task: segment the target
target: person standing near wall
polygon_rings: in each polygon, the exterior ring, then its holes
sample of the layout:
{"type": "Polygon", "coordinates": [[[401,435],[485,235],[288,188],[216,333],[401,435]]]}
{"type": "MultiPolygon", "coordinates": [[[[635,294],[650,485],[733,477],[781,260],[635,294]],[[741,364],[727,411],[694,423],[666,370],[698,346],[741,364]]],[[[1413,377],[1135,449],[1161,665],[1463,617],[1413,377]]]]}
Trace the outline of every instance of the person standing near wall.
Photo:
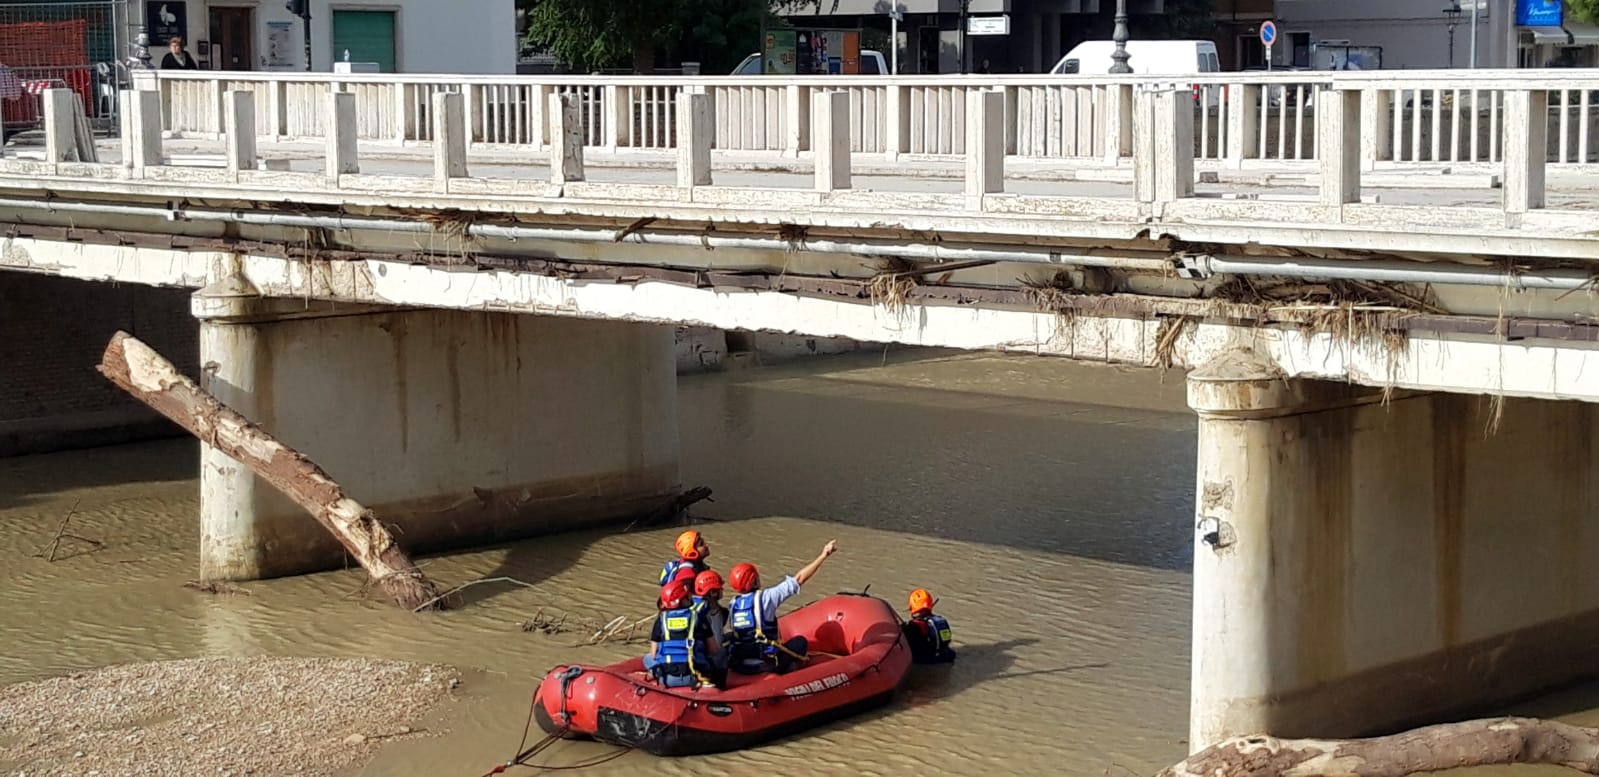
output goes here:
{"type": "Polygon", "coordinates": [[[173,36],[168,42],[169,52],[163,57],[160,68],[164,70],[198,70],[197,61],[185,51],[182,37],[173,36]]]}

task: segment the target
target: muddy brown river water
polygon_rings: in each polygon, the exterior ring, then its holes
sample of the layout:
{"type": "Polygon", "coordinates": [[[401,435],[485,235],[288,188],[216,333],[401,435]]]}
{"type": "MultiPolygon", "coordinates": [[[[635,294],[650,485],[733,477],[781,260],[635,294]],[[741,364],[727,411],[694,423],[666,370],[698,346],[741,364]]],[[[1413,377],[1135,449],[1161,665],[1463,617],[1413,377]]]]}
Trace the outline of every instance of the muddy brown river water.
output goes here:
{"type": "MultiPolygon", "coordinates": [[[[761,369],[685,377],[679,382],[684,483],[713,487],[716,501],[696,506],[718,570],[749,559],[771,574],[803,565],[831,537],[841,546],[800,599],[867,586],[900,605],[911,587],[930,587],[955,627],[960,662],[946,671],[918,675],[889,707],[741,753],[666,760],[635,752],[591,770],[601,774],[1149,774],[1186,753],[1194,430],[1181,377],[1029,358],[900,352],[849,355],[761,369]]],[[[550,666],[565,661],[608,662],[640,648],[624,645],[573,647],[575,636],[526,633],[517,626],[545,607],[603,620],[649,613],[658,570],[678,529],[582,532],[425,559],[427,573],[443,585],[503,575],[531,584],[474,586],[463,610],[417,617],[359,597],[362,575],[348,571],[246,584],[247,596],[217,596],[185,589],[197,569],[197,445],[186,439],[4,460],[0,466],[0,685],[123,663],[204,656],[363,656],[454,664],[468,673],[457,697],[420,724],[437,736],[396,740],[351,775],[398,777],[476,776],[511,755],[521,734],[534,684],[550,666]],[[29,555],[46,545],[69,509],[73,532],[106,544],[98,551],[51,564],[29,555]]],[[[1511,710],[1599,725],[1599,690],[1585,686],[1511,710]]],[[[611,752],[606,745],[573,742],[549,750],[543,763],[574,764],[611,752]]],[[[1557,775],[1558,769],[1475,770],[1472,775],[1557,775]]]]}

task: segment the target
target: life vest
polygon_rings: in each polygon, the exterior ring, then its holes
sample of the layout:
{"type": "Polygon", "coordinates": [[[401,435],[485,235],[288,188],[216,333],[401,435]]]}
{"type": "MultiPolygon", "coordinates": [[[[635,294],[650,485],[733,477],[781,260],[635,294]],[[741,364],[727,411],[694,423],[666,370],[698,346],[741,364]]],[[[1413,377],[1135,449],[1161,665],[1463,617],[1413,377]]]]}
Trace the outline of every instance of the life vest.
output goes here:
{"type": "Polygon", "coordinates": [[[913,616],[913,619],[923,625],[923,632],[926,636],[931,653],[936,655],[949,648],[952,640],[952,632],[948,621],[942,616],[935,614],[913,616]]]}
{"type": "Polygon", "coordinates": [[[722,639],[727,623],[728,612],[725,607],[719,607],[715,613],[710,611],[709,606],[704,597],[695,595],[693,599],[693,605],[699,613],[699,617],[709,622],[713,633],[718,639],[722,639]]]}
{"type": "Polygon", "coordinates": [[[683,666],[701,683],[710,684],[709,680],[700,675],[700,668],[710,664],[704,644],[696,640],[694,636],[700,617],[700,610],[698,604],[687,607],[664,611],[659,616],[663,638],[658,644],[657,657],[658,667],[663,670],[673,666],[683,666]]]}
{"type": "Polygon", "coordinates": [[[702,561],[696,560],[692,561],[680,559],[676,559],[664,563],[658,583],[663,586],[682,575],[684,569],[692,570],[691,574],[687,576],[691,589],[693,577],[707,568],[702,561]]]}
{"type": "Polygon", "coordinates": [[[728,622],[732,635],[733,648],[738,659],[757,658],[776,662],[780,633],[775,614],[761,612],[758,591],[735,596],[730,606],[728,622]]]}

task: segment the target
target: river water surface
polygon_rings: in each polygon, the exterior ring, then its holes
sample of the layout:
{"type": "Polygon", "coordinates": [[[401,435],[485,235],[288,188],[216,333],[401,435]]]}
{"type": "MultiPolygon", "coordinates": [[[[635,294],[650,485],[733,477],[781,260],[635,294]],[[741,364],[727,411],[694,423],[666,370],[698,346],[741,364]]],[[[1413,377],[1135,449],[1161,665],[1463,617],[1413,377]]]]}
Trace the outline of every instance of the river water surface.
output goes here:
{"type": "MultiPolygon", "coordinates": [[[[679,381],[684,483],[713,487],[715,502],[696,505],[717,569],[752,560],[770,577],[799,568],[830,538],[841,546],[799,599],[866,587],[900,605],[913,587],[930,587],[954,626],[960,660],[954,667],[917,675],[894,705],[752,750],[690,759],[661,759],[634,752],[592,770],[604,774],[1150,774],[1186,753],[1194,430],[1181,376],[1073,364],[1062,360],[904,352],[847,355],[769,368],[685,377],[679,381]]],[[[677,528],[576,533],[425,559],[426,572],[442,586],[505,575],[532,586],[484,585],[468,589],[463,610],[417,617],[360,597],[362,574],[348,571],[246,584],[247,596],[216,596],[182,588],[197,568],[197,445],[176,440],[0,461],[0,685],[121,663],[215,655],[358,656],[449,663],[469,671],[460,692],[420,726],[439,735],[393,741],[354,775],[417,777],[481,774],[516,750],[535,682],[557,662],[613,662],[640,648],[626,645],[572,646],[578,635],[526,633],[517,626],[544,607],[598,620],[647,614],[677,528]],[[70,532],[105,542],[104,549],[51,564],[28,555],[48,544],[67,511],[75,510],[70,532]]],[[[1516,710],[1594,724],[1596,691],[1581,689],[1516,710]]],[[[541,762],[573,765],[612,752],[607,745],[572,742],[552,748],[541,762]]],[[[1507,775],[1543,774],[1544,770],[1502,770],[1507,775]]]]}

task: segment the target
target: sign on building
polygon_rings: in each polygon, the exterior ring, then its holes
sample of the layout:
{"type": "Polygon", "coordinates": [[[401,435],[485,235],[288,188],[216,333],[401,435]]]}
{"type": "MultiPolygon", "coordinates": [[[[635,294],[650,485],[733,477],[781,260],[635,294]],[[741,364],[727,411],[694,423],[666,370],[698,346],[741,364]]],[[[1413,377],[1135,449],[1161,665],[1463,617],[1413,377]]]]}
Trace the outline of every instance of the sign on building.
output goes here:
{"type": "Polygon", "coordinates": [[[1558,27],[1563,25],[1563,5],[1562,0],[1516,0],[1516,22],[1517,26],[1542,27],[1558,27]]]}
{"type": "Polygon", "coordinates": [[[999,16],[975,16],[967,18],[967,35],[972,36],[1001,36],[1010,34],[1009,16],[1004,14],[999,16]]]}
{"type": "Polygon", "coordinates": [[[148,0],[145,5],[146,17],[145,23],[152,46],[165,47],[171,38],[176,37],[187,39],[186,20],[186,2],[161,2],[157,0],[148,0]]]}

